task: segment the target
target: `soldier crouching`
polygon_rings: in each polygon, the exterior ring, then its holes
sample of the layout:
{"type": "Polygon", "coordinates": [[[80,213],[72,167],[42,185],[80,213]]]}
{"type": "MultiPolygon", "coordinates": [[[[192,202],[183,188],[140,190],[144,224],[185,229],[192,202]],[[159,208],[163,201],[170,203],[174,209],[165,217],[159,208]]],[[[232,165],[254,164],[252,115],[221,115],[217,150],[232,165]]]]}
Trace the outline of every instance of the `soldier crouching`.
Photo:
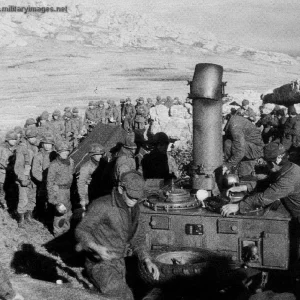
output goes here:
{"type": "Polygon", "coordinates": [[[70,227],[70,221],[72,214],[70,196],[70,188],[73,180],[74,168],[74,161],[69,157],[70,151],[70,145],[66,142],[60,141],[62,142],[57,143],[56,148],[58,155],[56,159],[50,163],[47,180],[47,185],[48,199],[49,203],[55,206],[55,214],[53,224],[53,232],[54,236],[58,236],[68,231],[70,227]]]}

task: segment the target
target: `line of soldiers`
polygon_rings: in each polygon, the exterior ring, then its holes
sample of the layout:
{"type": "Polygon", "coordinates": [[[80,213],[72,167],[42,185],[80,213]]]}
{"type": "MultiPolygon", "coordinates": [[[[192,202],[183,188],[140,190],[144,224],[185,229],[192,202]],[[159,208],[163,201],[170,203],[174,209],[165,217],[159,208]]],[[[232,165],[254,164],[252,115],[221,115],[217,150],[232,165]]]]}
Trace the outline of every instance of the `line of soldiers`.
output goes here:
{"type": "Polygon", "coordinates": [[[147,98],[146,103],[144,97],[139,97],[136,101],[136,105],[133,104],[131,98],[129,97],[120,100],[120,105],[116,105],[115,100],[107,100],[107,106],[109,107],[105,108],[104,101],[101,100],[97,102],[91,101],[89,103],[88,108],[85,113],[84,122],[89,131],[98,123],[114,125],[122,125],[125,130],[129,132],[134,129],[144,130],[146,125],[151,121],[149,113],[151,108],[157,105],[164,105],[170,109],[174,105],[183,105],[183,103],[177,96],[173,99],[169,96],[165,98],[162,98],[159,96],[156,97],[156,101],[155,104],[151,98],[147,98]]]}

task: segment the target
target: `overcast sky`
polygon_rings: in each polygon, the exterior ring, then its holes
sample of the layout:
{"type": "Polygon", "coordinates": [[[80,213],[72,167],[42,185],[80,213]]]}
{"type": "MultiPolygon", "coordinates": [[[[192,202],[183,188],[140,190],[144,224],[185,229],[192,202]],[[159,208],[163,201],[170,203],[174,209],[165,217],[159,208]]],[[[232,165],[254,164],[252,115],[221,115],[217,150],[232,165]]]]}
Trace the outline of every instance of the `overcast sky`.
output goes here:
{"type": "Polygon", "coordinates": [[[263,50],[269,50],[287,53],[300,56],[300,0],[106,0],[106,5],[146,14],[151,14],[152,17],[162,19],[186,26],[194,26],[200,31],[212,33],[217,39],[227,41],[234,44],[247,46],[263,50]]]}

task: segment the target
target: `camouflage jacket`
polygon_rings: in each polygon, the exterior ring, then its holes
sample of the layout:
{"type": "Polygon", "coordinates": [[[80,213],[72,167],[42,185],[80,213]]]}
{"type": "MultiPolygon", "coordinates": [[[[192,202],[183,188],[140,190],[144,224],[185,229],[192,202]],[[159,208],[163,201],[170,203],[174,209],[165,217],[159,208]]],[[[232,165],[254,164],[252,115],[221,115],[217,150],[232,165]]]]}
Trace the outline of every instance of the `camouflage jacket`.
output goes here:
{"type": "Polygon", "coordinates": [[[89,203],[88,194],[88,187],[91,182],[93,173],[97,169],[98,165],[99,164],[95,162],[91,159],[81,166],[78,179],[77,181],[77,185],[78,193],[80,198],[80,202],[82,205],[86,205],[89,203]]]}
{"type": "Polygon", "coordinates": [[[38,134],[38,138],[41,139],[45,136],[45,134],[49,133],[49,132],[53,134],[53,130],[51,122],[47,122],[47,123],[38,127],[37,126],[38,134]]]}
{"type": "Polygon", "coordinates": [[[83,122],[81,117],[79,115],[78,117],[74,117],[71,119],[72,125],[72,127],[76,136],[80,134],[81,131],[83,126],[83,122]]]}
{"type": "Polygon", "coordinates": [[[43,149],[39,149],[41,150],[34,156],[32,166],[32,175],[36,180],[40,182],[45,181],[47,177],[48,169],[50,165],[51,156],[52,156],[56,153],[53,151],[48,152],[43,149]]]}
{"type": "Polygon", "coordinates": [[[5,181],[6,173],[12,171],[15,158],[15,152],[16,148],[14,147],[10,147],[8,143],[6,142],[0,145],[0,183],[4,183],[5,181]]]}
{"type": "Polygon", "coordinates": [[[136,115],[136,111],[133,105],[131,104],[125,104],[122,111],[122,117],[126,117],[130,119],[134,119],[135,115],[136,115]]]}
{"type": "Polygon", "coordinates": [[[86,124],[90,123],[89,122],[89,121],[94,122],[96,123],[97,121],[97,110],[95,109],[90,109],[88,108],[85,113],[84,122],[86,124]]]}
{"type": "Polygon", "coordinates": [[[57,119],[59,120],[52,120],[51,123],[53,133],[57,139],[58,136],[59,137],[60,137],[65,134],[65,128],[64,121],[61,119],[57,119]]]}
{"type": "Polygon", "coordinates": [[[47,190],[49,201],[49,203],[54,204],[59,204],[59,200],[57,196],[58,192],[60,188],[65,189],[70,189],[73,179],[73,175],[75,171],[73,159],[69,158],[63,161],[59,156],[53,161],[51,162],[48,170],[47,183],[47,190]]]}
{"type": "Polygon", "coordinates": [[[14,170],[18,180],[21,181],[31,178],[27,175],[25,173],[25,166],[30,167],[31,169],[33,157],[37,154],[38,150],[38,147],[29,143],[27,140],[23,140],[18,146],[16,152],[16,160],[14,168],[14,170]]]}

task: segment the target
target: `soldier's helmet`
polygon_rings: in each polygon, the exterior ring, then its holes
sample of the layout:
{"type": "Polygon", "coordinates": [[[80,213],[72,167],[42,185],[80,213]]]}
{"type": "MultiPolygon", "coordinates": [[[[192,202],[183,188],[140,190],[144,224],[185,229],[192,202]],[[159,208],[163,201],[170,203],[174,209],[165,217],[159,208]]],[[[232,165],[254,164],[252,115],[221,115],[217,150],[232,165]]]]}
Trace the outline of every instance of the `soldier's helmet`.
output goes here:
{"type": "Polygon", "coordinates": [[[72,109],[72,113],[79,113],[79,111],[77,107],[75,107],[72,109]]]}
{"type": "Polygon", "coordinates": [[[61,117],[59,116],[61,116],[61,112],[59,110],[55,110],[52,115],[55,116],[61,117]]]}
{"type": "Polygon", "coordinates": [[[100,107],[104,105],[104,101],[103,100],[99,100],[101,101],[98,101],[98,106],[100,107]]]}
{"type": "Polygon", "coordinates": [[[156,98],[157,101],[161,101],[161,96],[158,95],[156,98]]]}
{"type": "Polygon", "coordinates": [[[152,99],[151,98],[147,98],[147,102],[150,103],[152,103],[152,99]]]}
{"type": "Polygon", "coordinates": [[[25,134],[26,138],[32,138],[37,137],[38,133],[38,130],[35,128],[28,128],[27,130],[26,128],[25,134]]]}
{"type": "Polygon", "coordinates": [[[49,112],[47,111],[46,111],[42,112],[42,114],[40,116],[40,120],[48,120],[49,116],[49,112]]]}
{"type": "Polygon", "coordinates": [[[166,98],[162,98],[161,100],[161,104],[167,103],[165,102],[167,101],[166,98]]]}
{"type": "Polygon", "coordinates": [[[71,107],[65,107],[64,110],[66,112],[71,112],[71,107]]]}
{"type": "Polygon", "coordinates": [[[137,172],[138,171],[130,170],[132,171],[124,172],[120,177],[120,181],[119,185],[125,188],[127,195],[132,198],[137,199],[142,202],[144,196],[144,192],[145,182],[141,173],[137,172]]]}
{"type": "Polygon", "coordinates": [[[129,97],[127,97],[126,100],[126,102],[131,102],[131,98],[129,97]]]}
{"type": "Polygon", "coordinates": [[[55,146],[57,152],[70,151],[71,149],[70,144],[68,142],[64,141],[58,141],[55,146]]]}
{"type": "Polygon", "coordinates": [[[90,147],[89,154],[92,155],[102,154],[103,155],[105,153],[104,148],[101,144],[97,143],[94,143],[90,145],[90,147]]]}
{"type": "Polygon", "coordinates": [[[23,135],[23,131],[22,127],[18,126],[17,125],[14,129],[14,131],[16,134],[20,134],[23,135]]]}
{"type": "Polygon", "coordinates": [[[64,114],[64,118],[72,118],[72,116],[71,112],[67,112],[64,114]]]}
{"type": "Polygon", "coordinates": [[[14,140],[18,140],[18,136],[16,132],[14,131],[8,131],[5,136],[5,141],[14,140]]]}
{"type": "Polygon", "coordinates": [[[249,100],[245,99],[242,101],[242,106],[250,105],[249,104],[249,100]]]}
{"type": "Polygon", "coordinates": [[[138,102],[142,104],[144,103],[144,98],[143,97],[139,97],[138,102]]]}
{"type": "Polygon", "coordinates": [[[32,125],[35,125],[36,124],[36,120],[34,118],[30,118],[28,119],[27,119],[25,123],[25,127],[32,125]]]}
{"type": "Polygon", "coordinates": [[[42,137],[41,142],[41,143],[50,144],[54,145],[55,143],[53,135],[51,133],[47,133],[49,134],[46,134],[42,137]]]}
{"type": "Polygon", "coordinates": [[[122,104],[126,102],[125,99],[120,99],[120,103],[122,104]]]}
{"type": "Polygon", "coordinates": [[[156,144],[168,144],[169,142],[169,138],[166,133],[163,132],[159,132],[155,134],[153,138],[153,143],[156,144]]]}

